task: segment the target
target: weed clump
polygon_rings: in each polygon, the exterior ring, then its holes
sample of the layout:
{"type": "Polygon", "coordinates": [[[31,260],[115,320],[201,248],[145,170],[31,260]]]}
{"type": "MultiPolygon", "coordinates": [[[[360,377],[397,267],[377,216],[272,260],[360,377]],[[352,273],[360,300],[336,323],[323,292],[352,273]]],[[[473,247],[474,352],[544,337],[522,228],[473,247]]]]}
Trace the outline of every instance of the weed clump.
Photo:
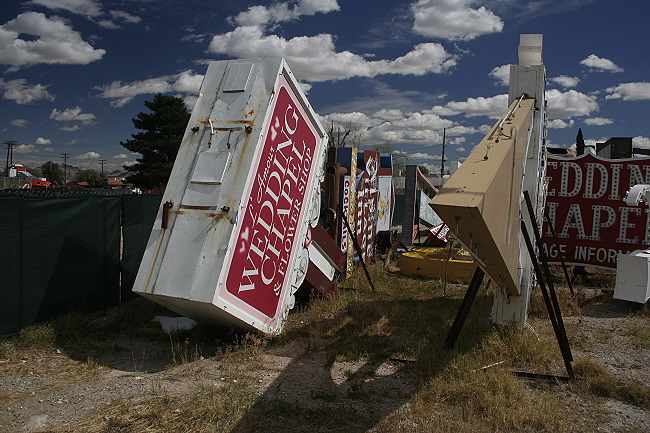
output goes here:
{"type": "Polygon", "coordinates": [[[19,349],[31,351],[48,351],[54,349],[56,342],[56,335],[53,327],[49,324],[38,324],[23,329],[15,341],[16,347],[19,349]]]}
{"type": "Polygon", "coordinates": [[[626,382],[618,380],[614,375],[610,374],[604,366],[596,360],[591,359],[579,360],[574,363],[575,376],[583,382],[577,384],[578,389],[584,392],[592,394],[596,396],[615,399],[638,406],[645,409],[650,409],[650,388],[636,382],[626,382]]]}

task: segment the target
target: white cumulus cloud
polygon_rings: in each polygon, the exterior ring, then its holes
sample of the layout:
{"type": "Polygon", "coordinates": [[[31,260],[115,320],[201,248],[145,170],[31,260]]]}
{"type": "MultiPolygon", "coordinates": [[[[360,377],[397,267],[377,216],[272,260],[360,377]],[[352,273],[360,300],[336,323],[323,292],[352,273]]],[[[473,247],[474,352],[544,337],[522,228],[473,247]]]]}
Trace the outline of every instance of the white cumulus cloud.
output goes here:
{"type": "Polygon", "coordinates": [[[566,121],[562,119],[552,119],[554,120],[550,120],[547,124],[547,128],[552,129],[562,129],[569,128],[574,126],[575,121],[571,119],[567,121],[566,121]]]}
{"type": "Polygon", "coordinates": [[[485,97],[469,98],[465,101],[453,101],[449,102],[443,106],[434,106],[429,112],[441,115],[452,115],[463,114],[468,117],[485,116],[497,118],[501,116],[507,108],[508,94],[501,94],[491,97],[485,97]]]}
{"type": "Polygon", "coordinates": [[[0,90],[4,99],[12,100],[18,104],[28,104],[40,100],[47,100],[52,101],[56,98],[46,89],[50,86],[39,84],[31,85],[24,78],[5,81],[0,77],[0,90]]]}
{"type": "Polygon", "coordinates": [[[13,153],[23,154],[35,152],[35,151],[40,150],[33,144],[19,144],[19,145],[13,148],[13,153]]]}
{"type": "Polygon", "coordinates": [[[631,82],[629,83],[622,83],[617,86],[611,87],[606,89],[607,94],[606,99],[621,99],[628,101],[650,100],[650,82],[631,82]]]}
{"type": "Polygon", "coordinates": [[[10,124],[13,126],[24,128],[24,127],[28,126],[30,122],[28,120],[24,119],[15,119],[10,121],[10,124]]]}
{"type": "Polygon", "coordinates": [[[104,49],[96,49],[87,42],[82,39],[80,33],[74,30],[61,18],[56,16],[49,18],[41,13],[27,12],[19,15],[14,19],[0,26],[0,64],[10,65],[16,68],[23,66],[39,64],[87,64],[102,58],[106,52],[104,49]],[[21,38],[21,35],[29,35],[37,38],[34,40],[21,38]]]}
{"type": "Polygon", "coordinates": [[[52,140],[41,137],[38,137],[35,141],[35,143],[33,144],[40,145],[50,145],[52,140]]]}
{"type": "Polygon", "coordinates": [[[507,65],[502,65],[494,68],[488,75],[493,78],[500,84],[505,86],[509,86],[510,64],[505,64],[507,65]]]}
{"type": "Polygon", "coordinates": [[[445,119],[436,114],[428,113],[422,113],[416,112],[405,118],[390,122],[392,126],[414,130],[439,130],[445,128],[449,128],[453,126],[454,122],[448,119],[445,119]]]}
{"type": "Polygon", "coordinates": [[[442,45],[435,43],[423,43],[415,46],[413,50],[402,56],[392,61],[383,61],[369,62],[375,71],[375,74],[388,74],[411,75],[419,76],[429,73],[441,73],[445,72],[457,64],[456,58],[447,52],[442,45]]]}
{"type": "Polygon", "coordinates": [[[95,17],[101,15],[102,11],[101,4],[95,0],[32,0],[26,3],[30,4],[42,6],[52,10],[63,10],[88,17],[95,17]]]}
{"type": "Polygon", "coordinates": [[[50,119],[62,122],[69,122],[78,121],[85,125],[94,123],[95,115],[90,113],[81,113],[81,108],[77,106],[77,107],[68,109],[61,111],[57,110],[56,108],[52,110],[49,117],[50,119]]]}
{"type": "Polygon", "coordinates": [[[118,154],[113,156],[114,159],[128,159],[128,156],[127,155],[122,153],[123,154],[118,154]]]}
{"type": "Polygon", "coordinates": [[[142,19],[138,16],[133,15],[121,10],[110,10],[109,12],[112,18],[117,20],[121,20],[128,23],[135,24],[141,22],[142,19]]]}
{"type": "Polygon", "coordinates": [[[381,110],[373,114],[372,117],[382,120],[386,121],[397,120],[404,118],[404,113],[399,109],[381,109],[381,110]]]}
{"type": "Polygon", "coordinates": [[[503,21],[491,11],[482,6],[476,9],[472,8],[473,0],[419,0],[410,7],[414,17],[413,30],[417,33],[428,37],[452,40],[470,40],[482,35],[501,32],[504,25],[503,21]]]}
{"type": "Polygon", "coordinates": [[[576,86],[579,82],[579,78],[570,76],[562,75],[555,77],[549,79],[549,81],[556,83],[565,88],[571,88],[576,86]]]}
{"type": "Polygon", "coordinates": [[[117,21],[128,24],[134,24],[138,23],[142,21],[141,17],[130,14],[127,12],[119,10],[110,10],[109,13],[112,19],[102,19],[96,22],[99,26],[108,29],[118,29],[122,27],[114,21],[117,21]]]}
{"type": "Polygon", "coordinates": [[[416,143],[425,147],[443,143],[443,129],[446,129],[447,144],[459,144],[467,141],[464,136],[481,132],[477,128],[465,126],[431,112],[415,112],[405,113],[397,109],[383,109],[369,115],[359,112],[336,112],[320,117],[321,123],[328,129],[331,125],[340,126],[344,129],[351,127],[361,139],[361,143],[370,145],[381,143],[390,143],[391,145],[410,144],[416,143]]]}
{"type": "Polygon", "coordinates": [[[361,112],[347,112],[343,113],[333,113],[323,116],[319,116],[322,123],[326,129],[333,122],[336,124],[350,126],[363,129],[380,124],[382,120],[375,119],[361,112]]]}
{"type": "Polygon", "coordinates": [[[548,115],[550,118],[565,119],[582,116],[588,116],[592,113],[598,110],[599,106],[595,96],[585,94],[574,90],[570,90],[566,92],[562,92],[556,89],[551,89],[546,91],[546,96],[548,103],[548,115]]]}
{"type": "Polygon", "coordinates": [[[248,10],[240,13],[231,20],[240,26],[263,26],[276,23],[295,20],[302,16],[312,16],[318,13],[326,13],[340,10],[337,0],[300,0],[291,6],[289,2],[282,2],[267,6],[258,5],[249,7],[248,10]]]}
{"type": "Polygon", "coordinates": [[[91,151],[92,152],[89,152],[82,154],[76,156],[75,159],[85,160],[92,159],[96,159],[100,158],[101,155],[99,153],[91,151]]]}
{"type": "Polygon", "coordinates": [[[650,138],[642,136],[637,136],[632,138],[633,147],[646,149],[650,149],[650,138]]]}
{"type": "Polygon", "coordinates": [[[588,118],[584,120],[584,123],[588,125],[601,126],[605,125],[609,125],[613,123],[613,119],[599,117],[595,117],[593,118],[588,118]]]}
{"type": "Polygon", "coordinates": [[[602,72],[610,72],[614,73],[623,72],[623,69],[616,65],[615,63],[608,59],[598,57],[593,53],[579,63],[590,68],[590,69],[602,72]]]}
{"type": "MultiPolygon", "coordinates": [[[[556,89],[551,89],[546,91],[546,97],[549,109],[548,111],[549,117],[557,119],[570,119],[571,117],[588,116],[599,108],[596,97],[573,90],[562,92],[556,89]]],[[[469,98],[465,101],[451,101],[444,105],[438,106],[434,106],[429,112],[443,116],[448,116],[462,114],[468,117],[483,116],[487,116],[493,118],[498,118],[504,113],[507,108],[508,94],[501,94],[491,97],[483,97],[469,98]]],[[[559,127],[561,123],[556,123],[554,127],[559,127]]]]}
{"type": "Polygon", "coordinates": [[[337,52],[332,34],[321,34],[314,36],[303,36],[286,39],[275,34],[266,34],[262,28],[254,26],[237,27],[230,32],[214,36],[207,51],[217,54],[223,54],[237,58],[270,57],[284,57],[294,73],[300,80],[315,82],[345,79],[353,77],[373,77],[382,74],[421,75],[429,73],[444,73],[456,64],[455,56],[448,53],[439,43],[421,43],[408,53],[394,60],[377,60],[369,61],[363,56],[347,51],[337,52]]]}
{"type": "Polygon", "coordinates": [[[106,19],[102,19],[104,20],[100,20],[96,23],[101,27],[107,29],[119,29],[122,27],[117,24],[116,25],[113,21],[106,19]]]}
{"type": "Polygon", "coordinates": [[[395,155],[407,158],[409,160],[440,160],[442,156],[438,155],[433,155],[421,152],[417,152],[411,153],[404,151],[400,150],[396,150],[392,152],[395,155]]]}
{"type": "Polygon", "coordinates": [[[117,81],[101,86],[94,88],[101,91],[99,97],[113,100],[110,103],[114,107],[121,107],[128,103],[136,96],[144,94],[169,93],[176,92],[195,98],[199,91],[204,76],[200,74],[194,74],[192,70],[187,70],[178,74],[161,76],[144,80],[127,83],[117,81]]]}

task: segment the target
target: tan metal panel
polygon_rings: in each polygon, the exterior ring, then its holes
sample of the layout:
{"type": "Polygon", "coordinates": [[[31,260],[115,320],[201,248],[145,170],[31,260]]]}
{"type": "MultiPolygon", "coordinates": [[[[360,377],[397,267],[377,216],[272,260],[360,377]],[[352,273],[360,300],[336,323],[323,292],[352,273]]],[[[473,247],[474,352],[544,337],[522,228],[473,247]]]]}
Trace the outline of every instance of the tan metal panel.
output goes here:
{"type": "Polygon", "coordinates": [[[534,104],[534,99],[522,99],[513,102],[506,112],[439,192],[430,202],[433,209],[449,227],[450,231],[476,259],[478,264],[499,287],[508,293],[516,295],[520,293],[519,262],[519,219],[522,178],[534,104]]]}

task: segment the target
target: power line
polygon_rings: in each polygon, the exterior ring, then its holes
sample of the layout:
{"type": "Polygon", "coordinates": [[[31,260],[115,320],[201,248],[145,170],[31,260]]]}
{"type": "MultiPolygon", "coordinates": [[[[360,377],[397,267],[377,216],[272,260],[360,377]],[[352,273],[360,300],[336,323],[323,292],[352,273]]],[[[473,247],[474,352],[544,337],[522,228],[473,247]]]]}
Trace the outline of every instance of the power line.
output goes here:
{"type": "Polygon", "coordinates": [[[101,175],[103,178],[104,174],[104,163],[107,161],[104,159],[100,159],[99,161],[101,165],[101,175]]]}
{"type": "Polygon", "coordinates": [[[66,188],[68,183],[67,178],[67,160],[70,155],[71,154],[65,153],[60,154],[62,155],[61,157],[64,161],[64,184],[66,188]]]}
{"type": "Polygon", "coordinates": [[[9,167],[14,164],[13,163],[13,149],[17,144],[17,142],[12,140],[8,140],[3,143],[7,145],[7,161],[5,173],[8,177],[9,173],[9,167]]]}
{"type": "Polygon", "coordinates": [[[443,128],[443,134],[442,149],[440,178],[442,179],[444,175],[445,152],[445,150],[446,130],[447,129],[443,128]]]}

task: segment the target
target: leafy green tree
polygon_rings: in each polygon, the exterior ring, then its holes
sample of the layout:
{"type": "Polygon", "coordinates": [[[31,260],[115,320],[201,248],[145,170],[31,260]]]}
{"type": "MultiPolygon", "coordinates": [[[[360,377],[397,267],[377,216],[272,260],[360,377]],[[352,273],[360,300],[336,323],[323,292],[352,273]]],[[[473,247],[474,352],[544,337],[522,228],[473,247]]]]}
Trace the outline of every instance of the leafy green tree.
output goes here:
{"type": "Polygon", "coordinates": [[[151,112],[140,112],[132,121],[135,128],[143,131],[132,135],[132,139],[119,143],[124,147],[132,152],[141,154],[143,158],[138,158],[135,164],[123,167],[132,174],[127,179],[138,187],[145,188],[164,187],[168,180],[190,116],[182,99],[177,97],[167,95],[157,94],[152,101],[146,101],[145,105],[151,112]]]}
{"type": "Polygon", "coordinates": [[[60,166],[52,161],[48,161],[41,165],[42,176],[46,178],[50,182],[63,182],[63,171],[60,166]]]}
{"type": "Polygon", "coordinates": [[[77,172],[74,179],[78,182],[87,182],[89,186],[95,188],[100,188],[106,186],[108,182],[106,177],[101,175],[94,170],[90,169],[84,169],[77,172]]]}

